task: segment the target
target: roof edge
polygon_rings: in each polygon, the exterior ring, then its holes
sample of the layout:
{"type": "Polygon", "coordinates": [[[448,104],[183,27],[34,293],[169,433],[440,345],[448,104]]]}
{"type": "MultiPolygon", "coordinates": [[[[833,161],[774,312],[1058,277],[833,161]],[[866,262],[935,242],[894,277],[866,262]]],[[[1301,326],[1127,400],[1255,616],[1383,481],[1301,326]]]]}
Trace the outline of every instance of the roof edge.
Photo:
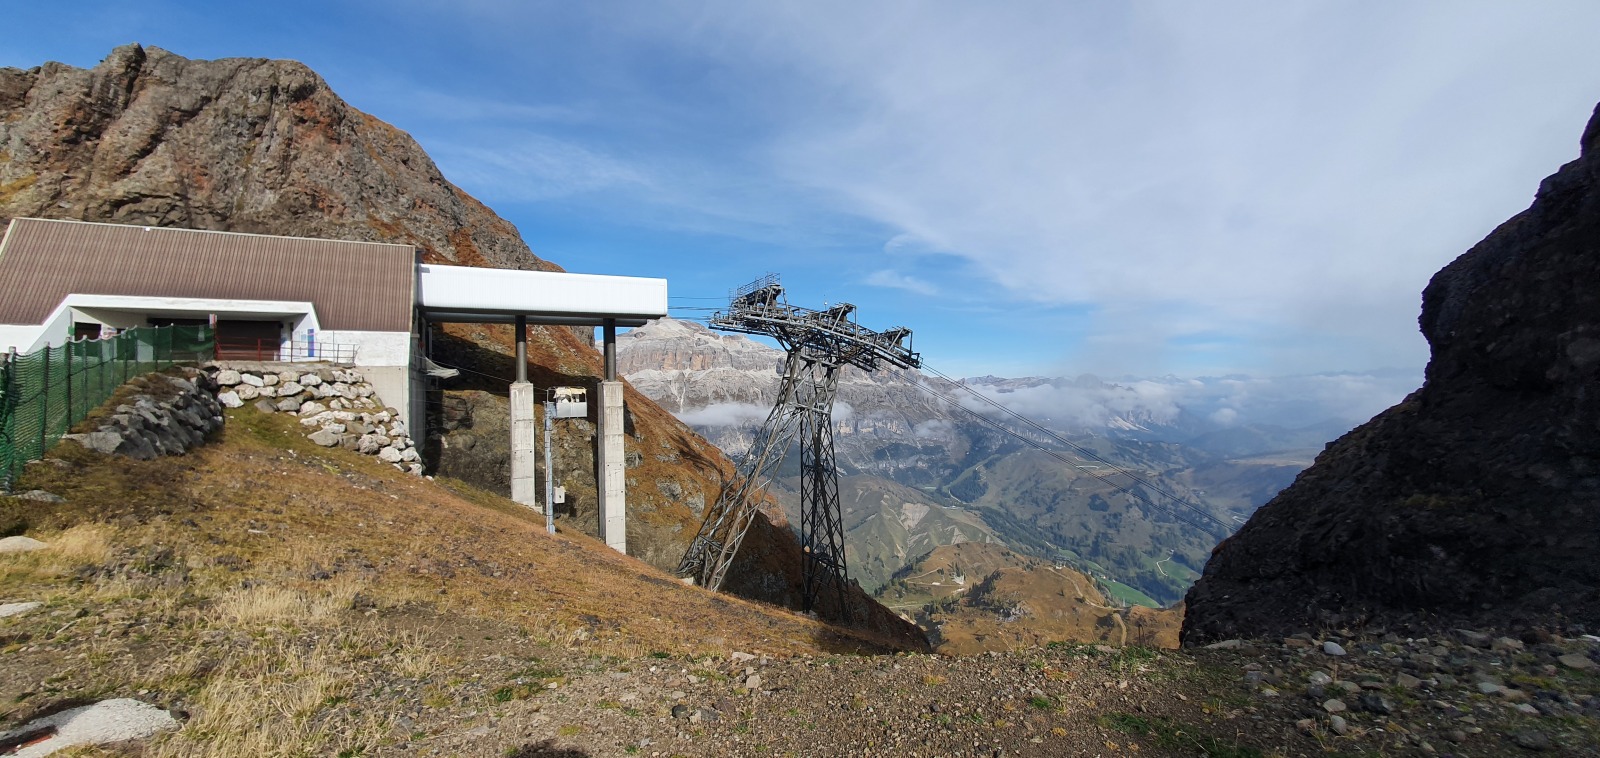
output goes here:
{"type": "Polygon", "coordinates": [[[246,237],[319,242],[336,242],[344,244],[360,244],[387,247],[398,247],[416,250],[416,245],[404,243],[395,243],[331,238],[327,237],[309,237],[217,230],[196,229],[181,227],[86,221],[67,219],[50,219],[30,217],[14,217],[8,225],[4,240],[0,240],[0,250],[4,250],[5,240],[9,240],[11,233],[17,222],[32,222],[98,226],[166,231],[182,233],[211,234],[246,237]]]}

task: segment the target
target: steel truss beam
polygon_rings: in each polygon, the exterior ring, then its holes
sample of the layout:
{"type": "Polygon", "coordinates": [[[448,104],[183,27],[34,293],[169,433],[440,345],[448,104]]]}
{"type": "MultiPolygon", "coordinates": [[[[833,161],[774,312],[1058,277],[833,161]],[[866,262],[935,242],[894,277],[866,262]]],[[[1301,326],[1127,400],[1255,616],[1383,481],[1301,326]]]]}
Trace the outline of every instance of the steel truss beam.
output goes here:
{"type": "Polygon", "coordinates": [[[801,544],[804,556],[803,610],[812,611],[824,594],[833,594],[839,601],[839,618],[849,620],[843,590],[848,581],[831,416],[841,369],[850,364],[871,372],[882,361],[904,368],[920,367],[920,356],[909,348],[911,331],[902,327],[876,333],[853,322],[854,305],[839,304],[821,312],[788,305],[775,275],[770,275],[731,293],[729,311],[716,313],[709,322],[714,328],[775,337],[788,353],[778,399],[735,474],[712,506],[677,569],[713,591],[720,590],[775,469],[780,464],[797,435],[801,440],[801,544]]]}

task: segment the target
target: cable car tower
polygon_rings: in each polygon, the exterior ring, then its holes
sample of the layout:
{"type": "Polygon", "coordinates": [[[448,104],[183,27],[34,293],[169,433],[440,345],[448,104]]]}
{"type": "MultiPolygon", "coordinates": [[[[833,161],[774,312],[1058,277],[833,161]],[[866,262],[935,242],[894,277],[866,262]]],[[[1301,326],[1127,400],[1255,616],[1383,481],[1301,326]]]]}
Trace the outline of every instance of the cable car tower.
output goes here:
{"type": "Polygon", "coordinates": [[[848,614],[841,591],[848,580],[831,419],[841,369],[848,364],[870,372],[884,362],[903,369],[921,367],[920,355],[911,349],[911,330],[901,326],[878,333],[854,323],[854,306],[844,302],[820,311],[789,305],[776,275],[770,274],[730,293],[729,310],[715,312],[708,323],[719,330],[769,336],[777,340],[787,353],[777,401],[738,467],[736,476],[706,513],[703,522],[676,571],[713,591],[719,590],[749,528],[767,483],[797,436],[801,439],[801,545],[804,556],[803,610],[813,611],[825,585],[837,589],[842,616],[848,614]]]}

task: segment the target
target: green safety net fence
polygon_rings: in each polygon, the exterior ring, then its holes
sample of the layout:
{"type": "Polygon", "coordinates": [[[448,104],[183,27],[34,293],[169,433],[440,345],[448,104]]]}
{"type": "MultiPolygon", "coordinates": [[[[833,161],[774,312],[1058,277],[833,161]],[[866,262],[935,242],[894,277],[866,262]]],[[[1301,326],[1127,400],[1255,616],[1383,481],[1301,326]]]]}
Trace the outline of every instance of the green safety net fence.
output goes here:
{"type": "Polygon", "coordinates": [[[135,377],[176,365],[202,362],[215,356],[215,334],[210,326],[175,325],[160,327],[133,328],[103,339],[74,341],[29,353],[7,355],[0,361],[0,491],[10,492],[16,476],[26,462],[40,459],[71,427],[108,399],[120,386],[135,377]]]}

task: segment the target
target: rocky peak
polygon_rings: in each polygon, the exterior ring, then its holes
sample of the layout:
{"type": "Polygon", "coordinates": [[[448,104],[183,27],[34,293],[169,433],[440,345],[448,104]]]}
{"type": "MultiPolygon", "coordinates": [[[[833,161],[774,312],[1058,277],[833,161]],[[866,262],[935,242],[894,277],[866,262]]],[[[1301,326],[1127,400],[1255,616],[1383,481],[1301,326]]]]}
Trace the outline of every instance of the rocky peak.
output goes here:
{"type": "Polygon", "coordinates": [[[1423,389],[1332,444],[1293,485],[1259,510],[1236,535],[1219,546],[1188,598],[1185,644],[1237,636],[1273,636],[1320,628],[1399,624],[1422,630],[1451,626],[1548,627],[1600,625],[1600,566],[1592,558],[1600,536],[1600,287],[1600,112],[1599,108],[1583,134],[1581,156],[1541,183],[1533,204],[1438,273],[1425,290],[1420,325],[1433,350],[1423,389]]]}
{"type": "Polygon", "coordinates": [[[526,269],[557,268],[534,257],[511,225],[446,180],[411,136],[346,104],[314,71],[295,61],[238,58],[209,61],[190,60],[155,47],[121,46],[91,70],[52,62],[30,70],[0,69],[0,222],[24,216],[415,244],[429,261],[526,269]]]}
{"type": "Polygon", "coordinates": [[[619,371],[627,375],[648,371],[702,371],[721,369],[777,375],[777,370],[783,360],[783,352],[740,335],[721,335],[696,322],[669,318],[663,318],[628,332],[618,337],[618,357],[619,371]]]}
{"type": "MultiPolygon", "coordinates": [[[[722,449],[741,453],[750,443],[750,430],[761,423],[777,396],[785,352],[740,335],[718,335],[700,324],[665,318],[618,337],[618,369],[643,393],[692,424],[722,449]]],[[[922,389],[922,377],[916,372],[883,367],[873,373],[846,366],[842,371],[834,420],[845,456],[850,457],[857,441],[865,439],[901,441],[911,436],[920,423],[950,418],[951,412],[942,402],[922,389]]]]}

